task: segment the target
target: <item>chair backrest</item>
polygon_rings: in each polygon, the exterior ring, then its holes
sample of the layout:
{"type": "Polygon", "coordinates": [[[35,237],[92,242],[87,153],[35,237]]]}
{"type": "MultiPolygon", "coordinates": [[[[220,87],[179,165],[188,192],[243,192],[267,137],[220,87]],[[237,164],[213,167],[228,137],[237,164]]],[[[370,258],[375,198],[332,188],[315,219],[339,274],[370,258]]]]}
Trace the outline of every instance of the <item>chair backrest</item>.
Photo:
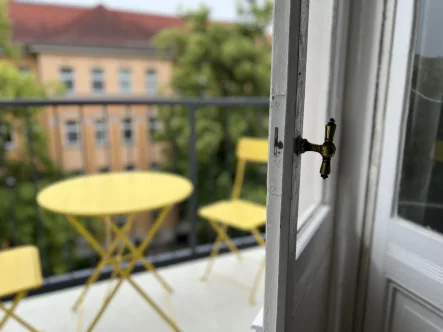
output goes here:
{"type": "Polygon", "coordinates": [[[243,160],[248,161],[260,163],[268,163],[268,139],[258,138],[244,137],[239,140],[237,146],[236,155],[239,160],[243,160]]]}
{"type": "Polygon", "coordinates": [[[244,180],[245,167],[247,162],[264,163],[268,163],[268,140],[263,138],[242,137],[239,141],[237,145],[236,154],[238,160],[234,184],[232,194],[232,199],[239,199],[241,191],[244,180]]]}

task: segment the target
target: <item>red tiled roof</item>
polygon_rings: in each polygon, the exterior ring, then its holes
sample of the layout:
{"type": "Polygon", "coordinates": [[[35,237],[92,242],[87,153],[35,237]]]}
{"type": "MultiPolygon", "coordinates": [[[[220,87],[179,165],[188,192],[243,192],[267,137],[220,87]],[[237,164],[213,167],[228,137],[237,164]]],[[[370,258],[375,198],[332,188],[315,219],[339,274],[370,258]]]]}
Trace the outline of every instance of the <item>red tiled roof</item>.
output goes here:
{"type": "Polygon", "coordinates": [[[29,44],[48,44],[81,46],[124,47],[148,47],[150,38],[164,28],[171,27],[182,27],[184,24],[183,20],[177,17],[111,10],[101,5],[91,8],[17,2],[9,0],[9,16],[13,23],[13,41],[29,44]]]}

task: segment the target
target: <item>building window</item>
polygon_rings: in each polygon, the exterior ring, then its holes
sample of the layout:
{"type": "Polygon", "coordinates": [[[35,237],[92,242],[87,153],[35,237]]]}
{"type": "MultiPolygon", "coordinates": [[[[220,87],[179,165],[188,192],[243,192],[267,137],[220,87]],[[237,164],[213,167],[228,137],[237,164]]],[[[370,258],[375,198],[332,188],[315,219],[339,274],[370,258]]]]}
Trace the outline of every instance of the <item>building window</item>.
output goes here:
{"type": "Polygon", "coordinates": [[[18,69],[21,75],[27,75],[31,74],[31,70],[30,67],[26,66],[19,66],[18,69]]]}
{"type": "Polygon", "coordinates": [[[99,169],[100,174],[101,173],[106,173],[110,171],[110,167],[106,166],[102,167],[99,169]]]}
{"type": "Polygon", "coordinates": [[[149,133],[150,141],[154,141],[155,139],[155,135],[158,131],[160,128],[160,123],[158,119],[154,116],[150,115],[148,119],[149,125],[149,129],[148,127],[149,133]]]}
{"type": "Polygon", "coordinates": [[[79,146],[80,142],[80,125],[78,121],[74,120],[70,120],[66,121],[66,143],[67,145],[72,147],[79,146]]]}
{"type": "Polygon", "coordinates": [[[133,142],[133,122],[131,118],[127,117],[122,120],[122,134],[123,142],[128,145],[132,144],[133,142]]]}
{"type": "Polygon", "coordinates": [[[156,162],[151,162],[150,166],[150,170],[155,171],[159,171],[161,169],[160,164],[159,164],[156,162]]]}
{"type": "Polygon", "coordinates": [[[131,71],[128,69],[121,69],[119,72],[119,87],[120,93],[125,94],[129,94],[133,91],[132,90],[131,71]]]}
{"type": "Polygon", "coordinates": [[[104,94],[105,90],[104,73],[104,71],[100,68],[94,68],[91,72],[91,89],[93,94],[99,95],[104,94]]]}
{"type": "Polygon", "coordinates": [[[62,67],[60,70],[60,80],[64,85],[66,89],[66,95],[73,95],[75,92],[75,85],[74,70],[70,67],[62,67]]]}
{"type": "Polygon", "coordinates": [[[9,150],[13,149],[15,145],[12,131],[11,126],[6,124],[2,124],[4,125],[0,125],[0,134],[1,142],[3,143],[3,147],[7,150],[9,150]]]}
{"type": "Polygon", "coordinates": [[[127,164],[125,168],[125,169],[129,171],[134,170],[135,170],[135,165],[133,164],[127,164]]]}
{"type": "Polygon", "coordinates": [[[151,69],[145,72],[145,81],[146,91],[148,96],[153,96],[157,95],[158,86],[158,82],[157,71],[153,69],[151,69]]]}
{"type": "Polygon", "coordinates": [[[120,227],[124,225],[126,222],[128,218],[126,215],[121,215],[117,216],[114,216],[113,218],[114,222],[116,222],[120,227]]]}
{"type": "Polygon", "coordinates": [[[96,144],[99,146],[103,146],[107,144],[108,138],[108,131],[107,124],[105,120],[106,119],[97,119],[95,122],[95,132],[96,144]]]}

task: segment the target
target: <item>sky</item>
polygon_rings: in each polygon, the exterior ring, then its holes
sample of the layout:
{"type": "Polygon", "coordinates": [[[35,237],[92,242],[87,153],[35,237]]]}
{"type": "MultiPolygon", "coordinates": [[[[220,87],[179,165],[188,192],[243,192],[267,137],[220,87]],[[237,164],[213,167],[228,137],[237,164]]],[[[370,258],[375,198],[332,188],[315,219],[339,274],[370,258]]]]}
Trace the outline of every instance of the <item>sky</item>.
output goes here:
{"type": "Polygon", "coordinates": [[[171,15],[176,15],[180,7],[187,9],[193,9],[199,7],[200,4],[205,3],[211,10],[211,18],[217,20],[234,20],[236,17],[236,0],[20,0],[18,1],[29,2],[51,3],[82,6],[94,6],[100,4],[110,8],[134,11],[140,12],[141,11],[171,15]]]}

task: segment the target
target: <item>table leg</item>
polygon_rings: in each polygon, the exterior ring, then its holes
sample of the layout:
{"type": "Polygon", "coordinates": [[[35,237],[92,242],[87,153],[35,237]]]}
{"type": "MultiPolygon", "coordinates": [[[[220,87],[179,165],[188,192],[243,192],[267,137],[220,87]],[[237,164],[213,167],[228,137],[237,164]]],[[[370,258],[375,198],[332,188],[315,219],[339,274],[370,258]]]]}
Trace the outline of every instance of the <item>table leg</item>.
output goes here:
{"type": "MultiPolygon", "coordinates": [[[[177,326],[160,308],[129,276],[135,267],[138,259],[137,256],[144,252],[152,240],[153,234],[147,237],[143,243],[137,248],[134,256],[126,269],[122,269],[118,260],[113,257],[101,246],[81,223],[75,217],[70,217],[70,220],[80,234],[84,236],[93,248],[104,258],[108,257],[109,261],[114,267],[120,277],[119,282],[106,299],[96,317],[87,331],[91,331],[95,326],[107,307],[124,280],[127,280],[134,288],[154,309],[175,331],[180,331],[177,326]]],[[[167,208],[162,212],[163,220],[170,208],[167,208]]],[[[117,237],[120,238],[122,231],[117,226],[120,236],[117,237]]],[[[159,225],[155,228],[158,229],[159,225]]]]}
{"type": "MultiPolygon", "coordinates": [[[[95,269],[93,273],[88,279],[81,293],[74,304],[72,308],[75,311],[77,311],[79,306],[81,305],[91,285],[97,281],[103,268],[109,263],[109,259],[105,254],[95,269]]],[[[117,236],[111,244],[108,249],[109,257],[115,250],[120,240],[120,236],[117,236]]],[[[122,232],[127,233],[132,225],[133,221],[133,218],[128,218],[128,220],[122,228],[122,232]]],[[[88,237],[93,238],[86,229],[88,236],[86,236],[80,232],[75,222],[74,224],[69,216],[68,219],[75,229],[77,229],[89,242],[88,237]]]]}
{"type": "Polygon", "coordinates": [[[110,219],[111,218],[106,218],[107,226],[111,228],[113,232],[117,234],[125,243],[128,248],[133,252],[133,256],[136,260],[140,260],[146,269],[153,273],[154,277],[158,280],[167,291],[172,292],[173,290],[172,288],[157,272],[154,265],[145,259],[144,254],[145,249],[148,247],[160,227],[164,221],[167,215],[171,209],[171,207],[165,207],[162,212],[154,223],[146,238],[144,242],[144,250],[138,250],[127,237],[110,219]]]}

